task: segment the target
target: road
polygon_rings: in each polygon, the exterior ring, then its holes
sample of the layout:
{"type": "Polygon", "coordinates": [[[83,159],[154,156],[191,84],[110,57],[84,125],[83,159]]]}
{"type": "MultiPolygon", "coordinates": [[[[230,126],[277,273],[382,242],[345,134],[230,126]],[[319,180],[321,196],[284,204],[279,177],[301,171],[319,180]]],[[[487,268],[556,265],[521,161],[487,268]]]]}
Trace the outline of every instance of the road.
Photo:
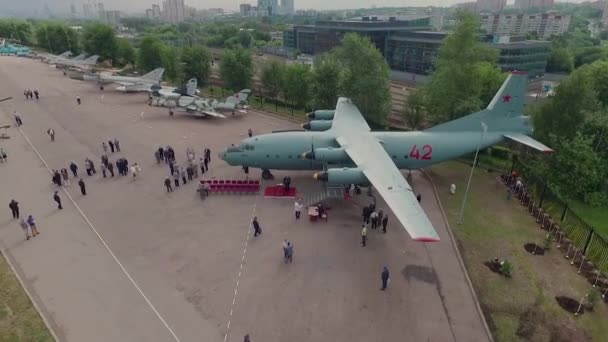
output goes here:
{"type": "MultiPolygon", "coordinates": [[[[42,234],[27,242],[8,210],[0,212],[0,242],[61,341],[239,341],[248,332],[254,341],[480,341],[489,340],[428,182],[417,175],[413,184],[423,197],[423,205],[443,241],[429,245],[413,242],[396,222],[390,221],[387,235],[370,230],[367,248],[360,245],[360,211],[370,200],[363,195],[347,202],[331,201],[330,221],[313,223],[304,218],[296,222],[293,216],[293,202],[254,195],[214,195],[202,201],[196,194],[194,181],[167,193],[162,182],[169,169],[154,162],[154,149],[169,144],[175,149],[179,163],[184,163],[186,147],[193,147],[199,154],[204,146],[212,149],[211,171],[202,177],[241,179],[242,171],[214,158],[221,149],[243,139],[249,127],[257,134],[294,127],[294,123],[256,113],[224,120],[201,120],[181,115],[169,117],[166,109],[146,106],[146,95],[128,95],[110,91],[100,92],[96,86],[67,78],[40,62],[4,56],[0,65],[0,94],[15,98],[0,105],[0,123],[11,120],[11,112],[18,108],[24,120],[23,133],[10,128],[11,139],[0,142],[9,154],[9,163],[1,164],[3,201],[19,200],[23,214],[35,214],[42,234]],[[89,156],[99,166],[102,141],[119,138],[122,152],[108,155],[113,162],[121,155],[142,166],[142,176],[134,181],[131,176],[110,178],[82,176],[87,184],[87,196],[83,196],[74,184],[65,188],[74,202],[60,192],[65,208],[59,212],[52,200],[53,190],[48,169],[61,169],[74,160],[84,174],[83,160],[89,156]],[[285,238],[295,243],[294,264],[283,264],[281,244],[285,238]],[[380,272],[385,264],[392,272],[388,291],[380,292],[380,272]],[[259,216],[264,234],[254,238],[248,226],[253,215],[259,216]],[[41,100],[25,100],[22,94],[25,87],[41,91],[41,100]],[[52,127],[57,134],[52,143],[46,131],[52,127]],[[76,105],[76,95],[82,97],[82,105],[76,105]]],[[[293,183],[305,196],[322,188],[305,172],[292,172],[293,183]]],[[[278,179],[287,173],[275,172],[278,179]]],[[[259,177],[259,169],[249,175],[259,177]]]]}

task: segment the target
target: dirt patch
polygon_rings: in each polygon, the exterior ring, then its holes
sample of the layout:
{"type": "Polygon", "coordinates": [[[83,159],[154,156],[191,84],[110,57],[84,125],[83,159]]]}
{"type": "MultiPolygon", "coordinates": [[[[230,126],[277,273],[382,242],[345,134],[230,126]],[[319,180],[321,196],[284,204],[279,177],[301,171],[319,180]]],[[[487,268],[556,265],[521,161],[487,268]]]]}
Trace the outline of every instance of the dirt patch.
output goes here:
{"type": "Polygon", "coordinates": [[[547,325],[547,316],[538,305],[532,305],[519,317],[519,325],[516,334],[520,337],[527,341],[547,341],[550,334],[549,328],[547,325]]]}
{"type": "Polygon", "coordinates": [[[500,265],[490,261],[486,261],[485,263],[484,261],[484,265],[488,267],[491,271],[498,274],[502,274],[500,270],[500,265]]]}
{"type": "Polygon", "coordinates": [[[533,243],[528,243],[524,245],[524,249],[528,252],[535,255],[543,255],[545,254],[545,250],[544,248],[533,243]]]}
{"type": "MultiPolygon", "coordinates": [[[[561,307],[565,310],[571,313],[576,313],[579,307],[580,303],[576,300],[572,298],[564,296],[556,296],[555,298],[559,305],[561,307]]],[[[584,306],[581,306],[581,308],[579,312],[579,316],[580,315],[584,313],[584,306]]]]}

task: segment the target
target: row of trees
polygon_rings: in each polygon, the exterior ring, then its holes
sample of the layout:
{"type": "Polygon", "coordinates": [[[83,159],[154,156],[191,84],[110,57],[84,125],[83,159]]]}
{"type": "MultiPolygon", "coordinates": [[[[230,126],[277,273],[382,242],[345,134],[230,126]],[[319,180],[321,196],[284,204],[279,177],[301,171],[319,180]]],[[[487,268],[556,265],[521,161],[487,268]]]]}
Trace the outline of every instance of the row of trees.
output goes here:
{"type": "Polygon", "coordinates": [[[280,97],[293,106],[315,108],[334,108],[337,101],[338,96],[345,96],[353,99],[365,117],[370,121],[376,124],[384,124],[387,115],[390,111],[391,101],[389,83],[389,69],[384,59],[378,50],[369,39],[355,34],[346,34],[340,45],[319,59],[312,71],[307,65],[295,64],[287,65],[277,62],[272,62],[266,65],[261,71],[261,81],[268,96],[276,99],[280,97]]]}

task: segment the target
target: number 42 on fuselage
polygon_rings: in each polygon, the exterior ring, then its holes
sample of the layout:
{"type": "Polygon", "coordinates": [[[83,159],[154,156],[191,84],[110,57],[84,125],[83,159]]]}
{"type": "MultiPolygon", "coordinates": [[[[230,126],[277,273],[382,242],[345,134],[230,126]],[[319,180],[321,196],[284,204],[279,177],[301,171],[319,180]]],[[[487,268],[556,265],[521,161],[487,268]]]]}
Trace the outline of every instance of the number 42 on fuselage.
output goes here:
{"type": "Polygon", "coordinates": [[[270,170],[327,170],[314,175],[316,179],[326,181],[330,185],[343,185],[348,184],[373,185],[384,199],[411,236],[418,241],[438,241],[439,237],[419,205],[409,185],[398,169],[416,169],[456,158],[496,144],[506,139],[510,139],[544,152],[553,152],[550,148],[529,137],[533,130],[529,117],[523,115],[527,73],[513,72],[505,81],[487,108],[481,111],[422,131],[408,132],[372,132],[356,106],[348,98],[340,98],[335,110],[316,111],[310,115],[314,120],[304,125],[310,132],[284,132],[261,135],[243,140],[241,144],[226,149],[219,156],[229,164],[263,169],[264,178],[270,176],[270,170]]]}

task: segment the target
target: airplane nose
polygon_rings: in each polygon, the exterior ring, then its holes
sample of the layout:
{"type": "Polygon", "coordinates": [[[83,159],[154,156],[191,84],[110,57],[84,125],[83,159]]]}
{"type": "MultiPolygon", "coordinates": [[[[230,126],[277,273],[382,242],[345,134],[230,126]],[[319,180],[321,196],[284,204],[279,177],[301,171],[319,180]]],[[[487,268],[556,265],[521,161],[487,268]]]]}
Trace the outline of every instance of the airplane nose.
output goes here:
{"type": "Polygon", "coordinates": [[[311,113],[307,113],[307,117],[311,119],[314,119],[315,117],[315,113],[313,112],[309,112],[311,113]]]}
{"type": "Polygon", "coordinates": [[[310,123],[304,123],[306,124],[302,124],[302,128],[306,130],[310,130],[311,128],[311,127],[310,123]]]}
{"type": "Polygon", "coordinates": [[[328,176],[327,172],[318,172],[313,175],[313,178],[316,180],[322,181],[326,181],[328,180],[328,176]]]}

